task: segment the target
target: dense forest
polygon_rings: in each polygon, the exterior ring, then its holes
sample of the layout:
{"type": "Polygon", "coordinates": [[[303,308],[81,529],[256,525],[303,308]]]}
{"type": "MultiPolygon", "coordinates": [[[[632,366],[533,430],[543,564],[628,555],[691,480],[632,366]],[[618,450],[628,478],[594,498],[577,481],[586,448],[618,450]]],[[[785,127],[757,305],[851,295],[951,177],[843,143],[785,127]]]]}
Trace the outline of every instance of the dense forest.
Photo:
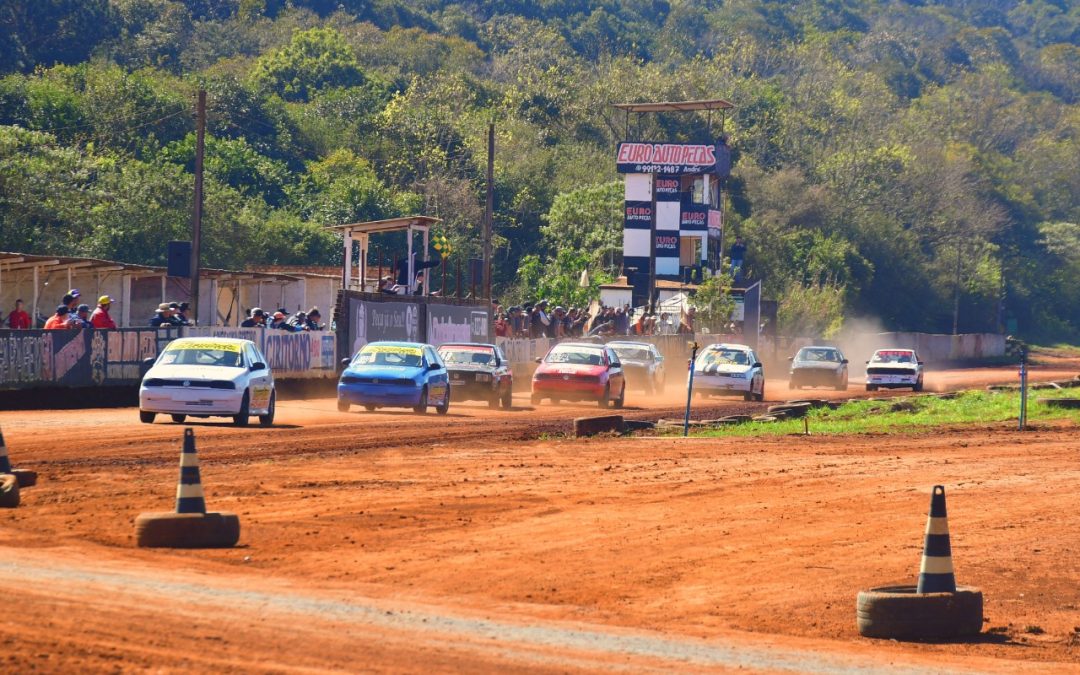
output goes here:
{"type": "MultiPolygon", "coordinates": [[[[1076,340],[1080,332],[1080,5],[1073,0],[805,0],[490,0],[0,0],[0,250],[91,256],[140,263],[162,263],[165,240],[188,238],[194,149],[193,94],[205,87],[209,100],[204,255],[206,265],[239,268],[255,263],[340,264],[340,246],[324,225],[416,213],[438,216],[457,256],[477,255],[482,217],[487,124],[497,124],[495,289],[504,300],[573,291],[584,267],[595,283],[620,269],[621,195],[612,149],[627,131],[612,102],[725,98],[736,106],[725,122],[736,159],[728,191],[728,228],[749,243],[748,266],[780,304],[783,331],[802,334],[835,330],[846,317],[873,317],[888,327],[952,332],[955,310],[960,331],[1009,329],[1036,340],[1076,340]]],[[[631,120],[639,139],[698,140],[709,132],[705,116],[670,115],[631,120]]]]}

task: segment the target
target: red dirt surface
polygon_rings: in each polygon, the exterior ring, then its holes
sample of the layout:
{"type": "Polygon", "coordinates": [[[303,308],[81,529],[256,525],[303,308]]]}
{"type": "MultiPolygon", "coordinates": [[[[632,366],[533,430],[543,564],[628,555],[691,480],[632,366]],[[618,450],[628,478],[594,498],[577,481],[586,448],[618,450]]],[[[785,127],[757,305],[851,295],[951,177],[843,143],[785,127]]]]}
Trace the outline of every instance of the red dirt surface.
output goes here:
{"type": "MultiPolygon", "coordinates": [[[[918,434],[740,439],[564,438],[574,416],[596,414],[595,406],[492,410],[482,405],[453,405],[447,418],[394,412],[338,414],[331,399],[280,402],[277,427],[239,429],[215,422],[195,425],[208,506],[242,516],[240,547],[222,550],[135,549],[133,519],[141,512],[171,509],[183,424],[139,425],[135,409],[0,412],[0,424],[15,466],[40,471],[39,486],[24,489],[22,507],[0,513],[0,589],[6,604],[0,623],[7,672],[137,671],[425,671],[709,671],[1074,672],[1080,670],[1080,479],[1076,428],[1059,424],[1019,434],[1010,423],[918,434]],[[854,629],[855,595],[860,588],[912,581],[918,569],[930,487],[946,484],[957,580],[986,592],[985,637],[965,644],[906,644],[862,639],[854,629]]],[[[1016,381],[1013,369],[930,373],[930,387],[1016,381]]],[[[679,392],[625,412],[639,418],[678,417],[679,392]]],[[[695,418],[761,409],[768,404],[712,400],[695,418]]],[[[843,395],[824,390],[788,392],[784,383],[769,381],[770,399],[843,395]]],[[[1054,380],[1080,372],[1074,363],[1036,377],[1054,380]]]]}

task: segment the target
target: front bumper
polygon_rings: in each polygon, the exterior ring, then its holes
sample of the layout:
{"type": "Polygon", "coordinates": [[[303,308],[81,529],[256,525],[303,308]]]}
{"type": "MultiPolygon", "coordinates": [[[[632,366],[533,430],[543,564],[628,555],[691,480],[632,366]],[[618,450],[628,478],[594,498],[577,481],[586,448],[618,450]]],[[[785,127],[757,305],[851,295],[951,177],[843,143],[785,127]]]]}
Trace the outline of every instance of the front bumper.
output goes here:
{"type": "Polygon", "coordinates": [[[752,385],[752,379],[748,379],[741,377],[737,378],[733,377],[717,375],[710,375],[699,372],[695,372],[694,379],[694,389],[702,393],[739,393],[751,391],[752,385]]]}
{"type": "Polygon", "coordinates": [[[589,382],[570,380],[546,380],[534,380],[532,384],[532,392],[534,396],[547,397],[555,397],[569,399],[599,399],[603,397],[606,385],[604,382],[589,382]]]}
{"type": "Polygon", "coordinates": [[[414,385],[390,384],[339,384],[337,391],[339,400],[345,401],[357,405],[372,405],[402,407],[411,407],[419,404],[422,387],[414,385]]]}
{"type": "Polygon", "coordinates": [[[809,368],[797,369],[790,373],[790,380],[792,384],[801,385],[832,385],[841,381],[842,377],[841,373],[831,369],[809,368]]]}
{"type": "Polygon", "coordinates": [[[917,374],[905,375],[879,375],[867,374],[865,383],[869,386],[875,386],[881,388],[903,388],[914,387],[917,385],[919,378],[917,374]]]}
{"type": "Polygon", "coordinates": [[[140,387],[140,402],[139,407],[141,411],[167,414],[216,415],[232,416],[239,413],[243,395],[243,391],[200,388],[158,387],[140,387]]]}

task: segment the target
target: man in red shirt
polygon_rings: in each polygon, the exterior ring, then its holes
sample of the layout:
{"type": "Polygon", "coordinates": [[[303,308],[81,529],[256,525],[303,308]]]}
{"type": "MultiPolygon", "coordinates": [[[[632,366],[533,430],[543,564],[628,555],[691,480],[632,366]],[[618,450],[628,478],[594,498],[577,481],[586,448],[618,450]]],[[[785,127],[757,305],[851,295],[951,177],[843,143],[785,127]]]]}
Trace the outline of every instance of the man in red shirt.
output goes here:
{"type": "Polygon", "coordinates": [[[102,295],[99,299],[98,305],[91,316],[91,323],[94,329],[116,329],[117,326],[108,312],[112,302],[112,298],[106,295],[102,295]]]}
{"type": "Polygon", "coordinates": [[[8,324],[11,329],[16,330],[25,330],[30,328],[31,324],[29,314],[23,310],[23,299],[16,299],[15,308],[8,316],[8,324]]]}

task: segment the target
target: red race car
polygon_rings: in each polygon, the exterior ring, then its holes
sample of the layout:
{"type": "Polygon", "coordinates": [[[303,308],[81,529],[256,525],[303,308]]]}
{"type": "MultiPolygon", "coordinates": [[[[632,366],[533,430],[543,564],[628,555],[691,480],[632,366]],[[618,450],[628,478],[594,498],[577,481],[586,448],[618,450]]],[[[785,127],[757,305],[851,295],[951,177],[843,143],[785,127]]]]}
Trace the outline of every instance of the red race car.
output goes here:
{"type": "Polygon", "coordinates": [[[563,400],[595,400],[602,407],[622,407],[625,399],[625,379],[622,365],[616,353],[606,345],[590,343],[563,343],[553,346],[545,357],[536,359],[539,365],[534,374],[532,381],[532,404],[537,405],[546,397],[556,404],[563,400]]]}

